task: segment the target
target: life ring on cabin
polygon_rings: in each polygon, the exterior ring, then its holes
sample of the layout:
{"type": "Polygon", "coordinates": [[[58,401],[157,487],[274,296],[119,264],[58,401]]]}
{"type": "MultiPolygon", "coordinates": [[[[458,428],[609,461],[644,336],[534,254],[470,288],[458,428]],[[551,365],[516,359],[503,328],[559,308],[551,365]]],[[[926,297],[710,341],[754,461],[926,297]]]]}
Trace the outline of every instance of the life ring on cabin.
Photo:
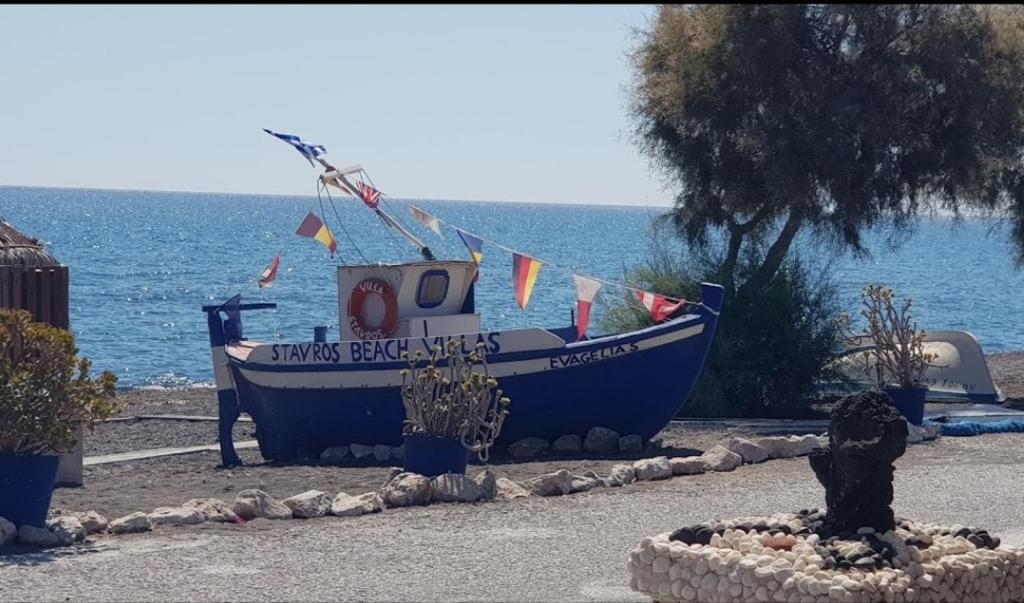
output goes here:
{"type": "Polygon", "coordinates": [[[348,305],[349,323],[351,330],[362,340],[376,340],[388,338],[396,329],[399,316],[397,298],[391,286],[385,280],[378,278],[366,278],[357,284],[353,289],[350,296],[348,305]],[[378,296],[384,303],[384,316],[378,325],[369,324],[364,313],[364,305],[370,296],[378,296]]]}

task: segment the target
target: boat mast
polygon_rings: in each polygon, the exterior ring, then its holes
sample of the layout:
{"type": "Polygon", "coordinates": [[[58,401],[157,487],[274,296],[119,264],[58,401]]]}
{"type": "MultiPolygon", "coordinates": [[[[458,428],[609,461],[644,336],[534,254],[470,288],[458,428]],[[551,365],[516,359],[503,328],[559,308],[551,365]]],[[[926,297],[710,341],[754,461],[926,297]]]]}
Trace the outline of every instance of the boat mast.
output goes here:
{"type": "MultiPolygon", "coordinates": [[[[383,222],[396,230],[412,244],[426,261],[436,261],[436,258],[428,246],[405,228],[391,216],[381,209],[379,206],[372,209],[383,222]]],[[[342,172],[318,156],[317,161],[328,171],[321,177],[330,176],[326,179],[336,179],[344,186],[347,191],[354,195],[358,188],[351,183],[342,172]]]]}

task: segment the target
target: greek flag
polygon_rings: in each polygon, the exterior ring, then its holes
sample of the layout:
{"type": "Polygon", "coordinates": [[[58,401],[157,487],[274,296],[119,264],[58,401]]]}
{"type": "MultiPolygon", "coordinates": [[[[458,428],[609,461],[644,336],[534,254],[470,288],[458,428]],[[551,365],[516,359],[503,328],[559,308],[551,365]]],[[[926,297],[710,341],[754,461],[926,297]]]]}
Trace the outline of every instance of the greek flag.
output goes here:
{"type": "Polygon", "coordinates": [[[268,129],[262,129],[267,133],[280,139],[290,144],[297,150],[315,167],[314,160],[319,158],[322,155],[326,154],[326,149],[321,145],[310,144],[303,141],[299,136],[288,134],[274,132],[268,129]]]}

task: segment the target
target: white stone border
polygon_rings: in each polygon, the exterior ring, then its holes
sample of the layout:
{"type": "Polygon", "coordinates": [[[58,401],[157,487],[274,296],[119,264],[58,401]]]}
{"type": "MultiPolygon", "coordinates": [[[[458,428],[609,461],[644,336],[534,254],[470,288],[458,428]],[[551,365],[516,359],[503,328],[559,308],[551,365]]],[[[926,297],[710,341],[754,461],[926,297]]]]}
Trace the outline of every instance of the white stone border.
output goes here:
{"type": "MultiPolygon", "coordinates": [[[[32,546],[62,546],[84,541],[86,536],[104,532],[118,534],[150,531],[155,525],[193,525],[207,521],[243,523],[254,518],[276,519],[309,518],[331,515],[348,517],[377,512],[384,509],[443,502],[482,502],[531,496],[556,496],[585,492],[597,487],[621,487],[637,481],[650,481],[708,472],[731,471],[745,463],[757,463],[772,459],[792,458],[809,454],[811,450],[828,445],[827,436],[808,435],[775,436],[753,439],[733,438],[727,446],[717,445],[698,456],[672,457],[662,456],[640,459],[630,464],[615,464],[605,478],[591,471],[578,475],[562,470],[532,478],[522,485],[484,469],[473,477],[449,474],[432,479],[395,469],[380,490],[355,496],[342,492],[334,496],[313,489],[279,502],[261,490],[246,490],[239,493],[231,505],[217,499],[192,499],[180,507],[161,507],[150,513],[136,512],[110,521],[95,512],[61,514],[48,520],[46,530],[36,528],[26,529],[24,534],[0,516],[0,547],[18,542],[32,546]]],[[[354,445],[325,450],[322,460],[339,460],[352,452],[356,458],[372,457],[380,461],[402,458],[404,447],[354,445]]],[[[907,425],[912,428],[907,442],[914,443],[936,438],[938,434],[924,428],[907,425]]],[[[619,442],[614,431],[595,428],[588,436],[605,435],[608,442],[619,442]]]]}

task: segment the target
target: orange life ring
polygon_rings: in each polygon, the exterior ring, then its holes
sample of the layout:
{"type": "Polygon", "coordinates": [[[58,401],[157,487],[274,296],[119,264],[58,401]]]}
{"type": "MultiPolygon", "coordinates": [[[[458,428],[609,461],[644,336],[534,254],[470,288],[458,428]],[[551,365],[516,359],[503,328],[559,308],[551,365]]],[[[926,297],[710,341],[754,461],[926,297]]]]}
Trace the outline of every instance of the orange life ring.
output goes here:
{"type": "Polygon", "coordinates": [[[367,278],[357,284],[352,290],[348,304],[349,324],[353,332],[362,340],[376,340],[388,338],[396,329],[398,322],[399,315],[396,295],[390,285],[382,279],[376,278],[367,278]],[[372,295],[380,296],[385,306],[385,314],[379,325],[368,325],[362,311],[367,298],[372,295]]]}

